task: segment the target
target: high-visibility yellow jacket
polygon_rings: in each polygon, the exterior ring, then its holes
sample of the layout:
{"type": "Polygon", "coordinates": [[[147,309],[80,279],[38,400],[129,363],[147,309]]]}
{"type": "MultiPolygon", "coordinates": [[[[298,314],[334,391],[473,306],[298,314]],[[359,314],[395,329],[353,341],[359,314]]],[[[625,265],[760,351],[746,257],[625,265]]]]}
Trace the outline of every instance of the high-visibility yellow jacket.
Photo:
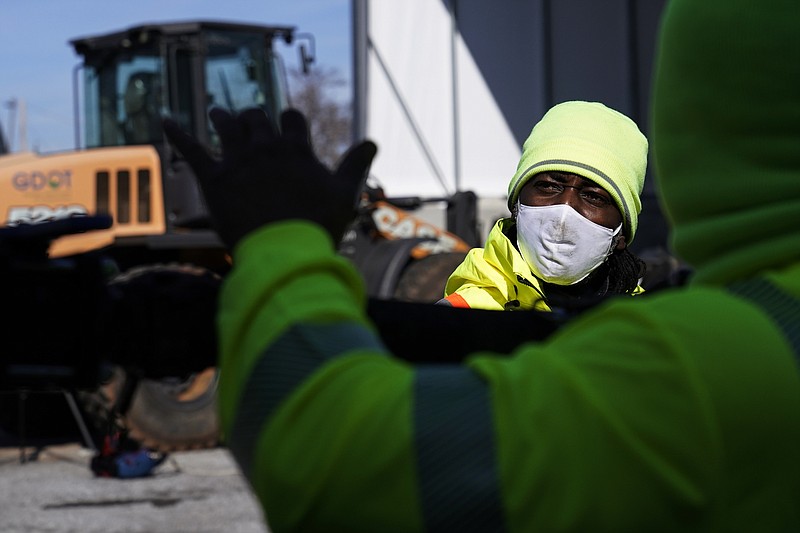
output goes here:
{"type": "MultiPolygon", "coordinates": [[[[465,307],[492,310],[528,310],[551,311],[545,298],[541,280],[534,276],[521,254],[507,236],[509,228],[515,223],[512,218],[504,218],[497,221],[491,231],[483,248],[474,248],[470,250],[462,263],[456,268],[447,281],[444,293],[445,300],[455,307],[465,307]]],[[[630,295],[636,295],[645,291],[640,285],[630,295]]]]}

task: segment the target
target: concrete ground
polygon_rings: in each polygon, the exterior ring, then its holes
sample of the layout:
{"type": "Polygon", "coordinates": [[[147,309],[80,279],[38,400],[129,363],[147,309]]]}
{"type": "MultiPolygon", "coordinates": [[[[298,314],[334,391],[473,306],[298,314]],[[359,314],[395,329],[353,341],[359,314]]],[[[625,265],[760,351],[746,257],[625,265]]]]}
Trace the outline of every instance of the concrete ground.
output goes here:
{"type": "Polygon", "coordinates": [[[5,533],[65,532],[86,533],[130,533],[137,532],[160,533],[269,533],[262,510],[226,448],[173,453],[146,478],[122,479],[96,477],[89,467],[93,452],[78,442],[58,443],[36,448],[28,447],[21,451],[6,440],[0,448],[0,529],[5,533]]]}

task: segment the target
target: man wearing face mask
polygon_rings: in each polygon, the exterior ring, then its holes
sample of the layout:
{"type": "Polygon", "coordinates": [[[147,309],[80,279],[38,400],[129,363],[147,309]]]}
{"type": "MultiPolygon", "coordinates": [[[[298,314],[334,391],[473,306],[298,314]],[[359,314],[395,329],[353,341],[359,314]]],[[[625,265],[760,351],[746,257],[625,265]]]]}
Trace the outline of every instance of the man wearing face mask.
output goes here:
{"type": "Polygon", "coordinates": [[[614,294],[639,294],[644,290],[637,284],[644,272],[644,262],[627,250],[636,232],[641,205],[640,197],[646,173],[648,142],[634,122],[623,114],[597,102],[569,101],[552,107],[535,126],[523,146],[523,153],[508,191],[508,205],[513,217],[499,220],[491,231],[484,248],[474,248],[451,275],[446,285],[445,296],[439,303],[459,307],[499,310],[582,310],[614,294]]]}

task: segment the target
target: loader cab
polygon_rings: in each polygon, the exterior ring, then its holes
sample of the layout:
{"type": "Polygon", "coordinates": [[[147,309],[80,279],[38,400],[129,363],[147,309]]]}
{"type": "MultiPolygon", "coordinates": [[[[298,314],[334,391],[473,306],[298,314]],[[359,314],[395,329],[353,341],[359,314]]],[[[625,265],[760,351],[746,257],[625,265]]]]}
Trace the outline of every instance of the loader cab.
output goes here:
{"type": "MultiPolygon", "coordinates": [[[[198,186],[190,168],[166,141],[162,129],[162,117],[170,117],[216,154],[220,149],[219,140],[208,117],[208,111],[215,106],[236,113],[246,108],[261,107],[274,121],[289,104],[285,69],[276,46],[283,43],[290,45],[294,39],[294,27],[266,26],[221,22],[201,21],[142,25],[122,31],[76,39],[70,42],[83,61],[75,71],[75,103],[76,147],[88,149],[140,145],[154,145],[160,160],[160,177],[143,186],[147,189],[160,185],[164,201],[163,210],[167,234],[185,234],[187,230],[209,230],[210,222],[198,186]]],[[[122,185],[126,191],[132,187],[126,181],[122,185]]],[[[206,233],[215,242],[216,237],[206,233]]]]}
{"type": "Polygon", "coordinates": [[[186,22],[136,26],[123,31],[72,40],[71,44],[83,60],[75,74],[82,73],[82,85],[76,76],[76,124],[84,126],[76,140],[77,146],[88,148],[142,144],[164,145],[160,119],[168,115],[212,149],[218,148],[218,140],[208,120],[207,111],[215,106],[236,112],[249,107],[261,107],[275,118],[288,104],[286,77],[280,57],[275,50],[275,41],[279,39],[291,44],[294,28],[214,22],[186,22]],[[80,104],[77,97],[80,92],[82,97],[80,104]]]}

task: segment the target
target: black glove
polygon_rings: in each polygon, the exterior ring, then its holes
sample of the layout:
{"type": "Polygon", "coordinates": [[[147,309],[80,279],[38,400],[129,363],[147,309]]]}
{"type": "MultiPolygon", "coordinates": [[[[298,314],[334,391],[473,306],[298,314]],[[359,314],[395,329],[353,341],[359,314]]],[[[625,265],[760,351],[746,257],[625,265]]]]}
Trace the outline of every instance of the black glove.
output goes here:
{"type": "Polygon", "coordinates": [[[299,219],[315,222],[327,230],[336,245],[355,216],[358,197],[377,149],[374,143],[366,140],[350,148],[334,172],[325,167],[313,153],[306,120],[298,110],[286,110],[281,117],[281,132],[277,133],[265,113],[259,109],[247,109],[235,117],[217,107],[210,111],[210,117],[221,139],[223,156],[221,161],[214,160],[196,140],[181,130],[174,121],[166,119],[163,125],[167,137],[183,155],[195,173],[202,189],[215,229],[229,250],[233,249],[243,236],[263,225],[280,220],[299,219]]]}

